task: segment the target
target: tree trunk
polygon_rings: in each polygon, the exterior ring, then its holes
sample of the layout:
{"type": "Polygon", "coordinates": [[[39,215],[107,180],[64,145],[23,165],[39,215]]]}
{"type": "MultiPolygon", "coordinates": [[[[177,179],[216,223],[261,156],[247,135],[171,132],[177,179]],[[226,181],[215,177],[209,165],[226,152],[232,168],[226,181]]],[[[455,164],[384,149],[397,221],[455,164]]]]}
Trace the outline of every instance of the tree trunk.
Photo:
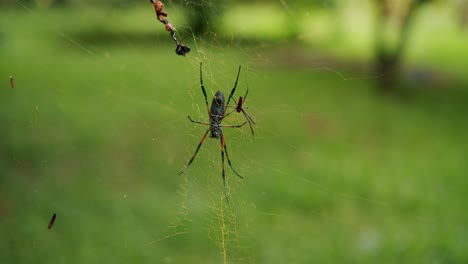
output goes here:
{"type": "Polygon", "coordinates": [[[401,58],[406,47],[409,37],[411,23],[413,20],[417,7],[424,1],[418,0],[412,0],[405,14],[401,19],[398,40],[396,47],[389,47],[385,39],[385,34],[384,30],[390,19],[391,9],[391,1],[387,0],[377,0],[378,16],[375,30],[375,39],[376,47],[375,64],[374,68],[376,76],[380,76],[377,79],[377,88],[384,93],[394,92],[397,87],[397,81],[400,72],[401,58]]]}

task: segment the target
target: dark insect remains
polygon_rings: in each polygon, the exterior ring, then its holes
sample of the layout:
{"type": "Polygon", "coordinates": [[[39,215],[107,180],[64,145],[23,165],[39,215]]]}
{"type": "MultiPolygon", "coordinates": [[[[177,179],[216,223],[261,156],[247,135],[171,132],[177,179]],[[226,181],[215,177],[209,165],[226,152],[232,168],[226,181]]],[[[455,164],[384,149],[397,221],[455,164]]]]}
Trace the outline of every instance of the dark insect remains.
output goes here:
{"type": "Polygon", "coordinates": [[[237,75],[234,86],[228,98],[227,102],[225,102],[225,98],[222,91],[217,91],[213,99],[210,108],[208,103],[207,94],[203,83],[202,72],[202,63],[200,63],[200,81],[201,87],[205,100],[206,107],[209,118],[209,122],[194,121],[189,115],[188,117],[191,122],[208,126],[208,127],[197,147],[195,152],[183,170],[179,174],[179,175],[185,172],[194,160],[209,132],[211,138],[220,138],[222,167],[222,176],[225,195],[227,201],[229,201],[225,176],[224,154],[226,156],[228,163],[232,170],[238,177],[243,178],[233,167],[228,152],[224,133],[222,128],[239,128],[246,124],[247,121],[239,125],[223,125],[221,124],[224,118],[237,109],[241,109],[242,103],[241,103],[232,111],[226,114],[226,111],[229,106],[229,103],[235,92],[240,74],[241,66],[239,66],[238,74],[237,75]]]}

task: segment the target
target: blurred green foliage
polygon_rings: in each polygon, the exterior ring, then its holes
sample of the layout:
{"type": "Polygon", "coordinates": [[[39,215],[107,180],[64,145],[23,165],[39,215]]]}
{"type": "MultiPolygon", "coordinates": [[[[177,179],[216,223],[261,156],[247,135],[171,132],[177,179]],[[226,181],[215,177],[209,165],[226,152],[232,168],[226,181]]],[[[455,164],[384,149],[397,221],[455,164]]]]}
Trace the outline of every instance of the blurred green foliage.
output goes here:
{"type": "MultiPolygon", "coordinates": [[[[237,6],[214,18],[219,21],[215,36],[190,36],[190,30],[182,31],[193,50],[185,59],[174,54],[174,45],[160,23],[155,20],[152,8],[146,2],[144,8],[100,9],[93,7],[25,10],[21,8],[2,10],[0,14],[0,78],[0,193],[0,255],[4,263],[223,263],[223,237],[229,263],[432,263],[464,263],[468,261],[468,214],[464,207],[468,194],[467,165],[468,145],[466,57],[465,36],[455,29],[447,11],[430,6],[419,16],[414,38],[405,56],[405,73],[399,85],[403,92],[395,97],[380,96],[373,92],[373,77],[361,67],[372,61],[367,24],[372,20],[350,7],[340,10],[343,26],[334,25],[336,10],[318,11],[314,7],[301,14],[293,5],[288,8],[298,13],[296,23],[300,28],[296,42],[289,39],[287,10],[279,5],[237,6]],[[225,131],[233,165],[246,178],[242,182],[227,167],[227,177],[232,195],[230,204],[224,204],[218,141],[208,138],[187,175],[177,176],[193,152],[206,128],[189,123],[186,114],[198,119],[207,119],[199,83],[199,61],[203,61],[205,84],[209,95],[220,89],[226,92],[232,87],[238,65],[243,65],[237,97],[249,87],[248,112],[257,120],[256,137],[253,141],[248,128],[225,131]],[[242,25],[252,9],[282,17],[278,26],[242,25]],[[54,211],[58,214],[54,227],[48,231],[47,225],[54,211]],[[9,88],[9,75],[15,78],[15,89],[9,88]],[[441,28],[445,37],[437,37],[433,30],[441,28]]],[[[171,10],[174,19],[184,26],[183,11],[171,10]]],[[[232,115],[225,123],[236,124],[243,121],[242,115],[232,115]]]]}

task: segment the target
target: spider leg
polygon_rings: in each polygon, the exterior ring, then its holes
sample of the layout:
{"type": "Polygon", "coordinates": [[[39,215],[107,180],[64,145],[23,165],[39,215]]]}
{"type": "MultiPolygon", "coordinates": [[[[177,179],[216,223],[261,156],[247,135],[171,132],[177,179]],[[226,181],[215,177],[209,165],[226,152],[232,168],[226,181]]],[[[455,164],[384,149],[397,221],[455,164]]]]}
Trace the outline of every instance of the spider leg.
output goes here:
{"type": "Polygon", "coordinates": [[[224,119],[224,115],[227,109],[227,105],[228,106],[230,101],[233,96],[238,83],[238,81],[241,69],[241,65],[239,65],[238,73],[236,78],[234,86],[231,92],[227,101],[226,106],[224,110],[223,117],[224,119]]]}
{"type": "Polygon", "coordinates": [[[236,108],[235,108],[226,114],[225,115],[223,118],[223,119],[235,111],[236,111],[236,108]]]}
{"type": "Polygon", "coordinates": [[[245,94],[243,98],[244,103],[245,102],[248,94],[249,89],[248,91],[248,86],[247,84],[247,89],[245,94]]]}
{"type": "Polygon", "coordinates": [[[222,175],[224,190],[225,196],[228,203],[229,201],[229,197],[226,184],[225,174],[224,157],[224,146],[222,138],[220,138],[221,142],[221,148],[222,166],[222,175]]]}
{"type": "Polygon", "coordinates": [[[247,123],[247,121],[242,124],[240,125],[219,125],[219,127],[234,128],[239,128],[243,126],[247,123]]]}
{"type": "MultiPolygon", "coordinates": [[[[231,168],[236,175],[242,179],[244,179],[233,167],[231,161],[229,157],[225,140],[224,134],[222,132],[221,135],[221,141],[222,149],[223,147],[225,154],[226,152],[226,157],[228,161],[228,163],[231,168]]],[[[223,167],[224,168],[224,164],[223,167]]],[[[224,169],[222,170],[224,171],[224,169]]]]}
{"type": "Polygon", "coordinates": [[[208,114],[209,117],[210,115],[209,105],[208,103],[207,94],[203,83],[202,74],[202,64],[200,61],[200,80],[201,88],[205,98],[205,102],[208,114]]]}
{"type": "MultiPolygon", "coordinates": [[[[224,115],[223,119],[238,109],[235,107],[234,106],[233,110],[232,110],[226,114],[224,115]]],[[[236,105],[237,107],[237,103],[235,99],[233,97],[232,99],[236,105]]],[[[232,106],[226,105],[225,113],[227,109],[227,108],[232,106]]]]}
{"type": "Polygon", "coordinates": [[[195,153],[194,154],[191,158],[190,160],[183,170],[184,171],[182,171],[177,175],[179,175],[185,172],[191,164],[195,158],[199,150],[205,139],[207,135],[210,130],[208,128],[207,130],[203,136],[199,144],[196,149],[195,153]]]}
{"type": "Polygon", "coordinates": [[[247,120],[255,125],[256,125],[256,124],[250,116],[248,115],[246,111],[242,108],[241,110],[243,113],[247,120]]]}
{"type": "Polygon", "coordinates": [[[255,123],[246,112],[244,109],[241,109],[242,112],[248,121],[253,138],[254,136],[254,131],[252,126],[252,122],[255,126],[256,125],[255,123]]]}
{"type": "Polygon", "coordinates": [[[209,127],[210,124],[206,122],[203,122],[194,120],[189,116],[187,116],[190,121],[194,123],[205,125],[208,125],[209,127]]]}

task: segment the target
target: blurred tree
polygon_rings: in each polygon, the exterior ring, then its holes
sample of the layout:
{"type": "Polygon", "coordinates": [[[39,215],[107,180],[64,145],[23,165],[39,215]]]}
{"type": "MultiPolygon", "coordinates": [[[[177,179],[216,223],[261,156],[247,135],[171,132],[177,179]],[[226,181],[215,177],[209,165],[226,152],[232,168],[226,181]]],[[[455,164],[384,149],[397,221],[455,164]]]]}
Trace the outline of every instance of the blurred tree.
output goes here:
{"type": "Polygon", "coordinates": [[[212,0],[190,1],[182,1],[174,1],[175,4],[185,5],[188,11],[188,19],[190,26],[193,31],[194,35],[202,35],[211,30],[213,21],[216,16],[221,16],[225,8],[226,4],[231,4],[233,3],[227,0],[210,1],[212,0]]]}
{"type": "Polygon", "coordinates": [[[410,34],[411,24],[419,7],[432,0],[409,0],[405,1],[383,0],[374,0],[377,8],[377,18],[375,30],[375,67],[376,75],[383,75],[376,79],[378,87],[382,92],[393,92],[396,88],[396,80],[398,76],[398,68],[401,62],[401,58],[408,41],[410,34]],[[393,18],[396,18],[396,33],[394,45],[388,40],[388,32],[393,18]]]}
{"type": "MultiPolygon", "coordinates": [[[[36,7],[47,8],[53,6],[95,6],[99,5],[107,7],[111,6],[114,7],[125,7],[133,5],[137,5],[138,3],[134,1],[124,0],[103,0],[99,1],[91,0],[20,0],[21,4],[25,5],[29,7],[36,7]]],[[[16,1],[8,0],[0,0],[0,6],[20,6],[16,1]]]]}
{"type": "Polygon", "coordinates": [[[208,31],[209,31],[209,27],[212,19],[212,14],[206,5],[205,5],[202,0],[201,3],[195,3],[190,6],[192,10],[192,12],[190,12],[189,21],[191,21],[191,25],[193,32],[195,35],[199,35],[203,34],[208,31]]]}
{"type": "Polygon", "coordinates": [[[458,17],[459,23],[461,28],[465,30],[468,29],[468,0],[458,0],[457,3],[458,17]]]}

